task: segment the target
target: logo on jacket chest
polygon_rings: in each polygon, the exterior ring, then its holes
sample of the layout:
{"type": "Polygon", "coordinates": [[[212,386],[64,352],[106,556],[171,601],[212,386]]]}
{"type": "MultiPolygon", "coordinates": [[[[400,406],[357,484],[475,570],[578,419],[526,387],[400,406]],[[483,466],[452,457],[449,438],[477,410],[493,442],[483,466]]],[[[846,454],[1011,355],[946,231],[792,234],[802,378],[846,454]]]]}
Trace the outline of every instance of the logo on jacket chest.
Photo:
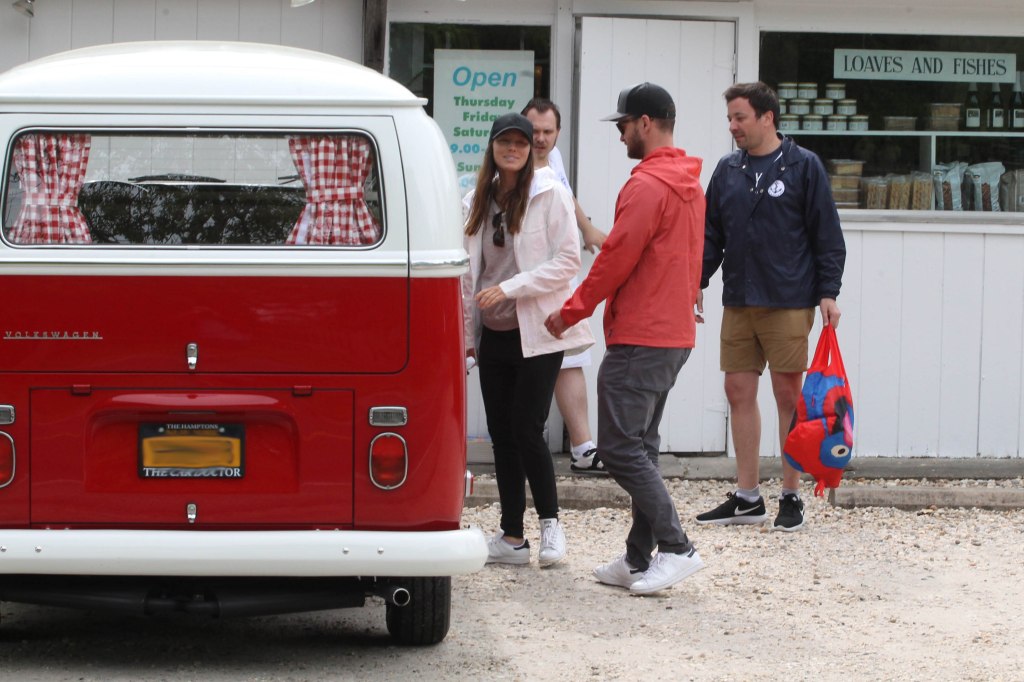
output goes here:
{"type": "Polygon", "coordinates": [[[775,198],[779,197],[784,194],[785,190],[785,186],[782,180],[775,180],[770,186],[767,191],[770,196],[775,198]]]}

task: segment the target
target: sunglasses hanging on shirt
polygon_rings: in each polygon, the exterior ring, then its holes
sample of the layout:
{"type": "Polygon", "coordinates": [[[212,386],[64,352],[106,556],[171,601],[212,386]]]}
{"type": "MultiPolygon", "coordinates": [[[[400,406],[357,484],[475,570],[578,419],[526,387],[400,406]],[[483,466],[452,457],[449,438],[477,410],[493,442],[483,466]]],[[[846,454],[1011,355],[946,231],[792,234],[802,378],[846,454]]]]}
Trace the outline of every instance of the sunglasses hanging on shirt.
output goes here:
{"type": "Polygon", "coordinates": [[[505,244],[505,235],[503,217],[503,212],[499,212],[495,214],[492,220],[492,226],[494,230],[492,234],[492,242],[495,247],[503,248],[505,244]]]}

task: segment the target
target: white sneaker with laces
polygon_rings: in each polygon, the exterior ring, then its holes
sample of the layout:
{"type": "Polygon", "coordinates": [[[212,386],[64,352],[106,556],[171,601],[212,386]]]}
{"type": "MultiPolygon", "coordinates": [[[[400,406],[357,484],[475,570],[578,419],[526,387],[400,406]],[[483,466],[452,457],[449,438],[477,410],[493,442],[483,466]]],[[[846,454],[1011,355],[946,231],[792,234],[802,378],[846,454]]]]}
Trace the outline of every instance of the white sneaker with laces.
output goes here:
{"type": "Polygon", "coordinates": [[[687,552],[679,554],[663,552],[658,552],[654,557],[648,569],[639,580],[635,581],[630,587],[631,592],[638,594],[651,594],[668,588],[703,568],[704,563],[694,547],[687,552]]]}
{"type": "Polygon", "coordinates": [[[557,519],[553,518],[540,519],[541,537],[541,544],[538,558],[540,567],[549,566],[563,559],[566,553],[566,539],[562,528],[557,519]]]}
{"type": "Polygon", "coordinates": [[[629,589],[631,585],[642,578],[644,574],[640,569],[635,568],[628,563],[625,552],[615,559],[607,563],[594,568],[593,573],[600,583],[629,589]]]}
{"type": "Polygon", "coordinates": [[[495,535],[488,539],[488,555],[486,563],[498,563],[518,565],[528,564],[530,561],[530,549],[529,542],[525,539],[522,545],[516,547],[505,541],[503,531],[499,530],[495,535]]]}

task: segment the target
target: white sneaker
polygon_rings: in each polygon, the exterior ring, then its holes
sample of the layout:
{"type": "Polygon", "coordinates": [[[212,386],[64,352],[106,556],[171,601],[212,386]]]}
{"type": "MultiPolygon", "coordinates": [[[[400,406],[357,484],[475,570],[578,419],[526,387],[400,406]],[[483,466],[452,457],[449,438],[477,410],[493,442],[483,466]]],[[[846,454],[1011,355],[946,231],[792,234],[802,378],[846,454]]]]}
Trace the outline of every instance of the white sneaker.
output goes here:
{"type": "Polygon", "coordinates": [[[515,547],[504,540],[504,533],[500,529],[495,535],[488,539],[488,555],[486,563],[498,563],[518,565],[528,564],[530,561],[530,548],[529,543],[526,539],[520,547],[515,547]]]}
{"type": "Polygon", "coordinates": [[[695,549],[691,548],[689,552],[678,554],[663,552],[658,552],[654,557],[647,571],[643,573],[642,577],[630,586],[631,592],[638,594],[648,594],[660,591],[668,588],[703,568],[705,564],[695,549]]]}
{"type": "Polygon", "coordinates": [[[626,559],[626,554],[624,553],[610,562],[593,568],[593,574],[601,583],[630,589],[631,585],[642,578],[644,574],[641,570],[630,565],[626,559]]]}
{"type": "Polygon", "coordinates": [[[566,539],[562,528],[557,519],[550,518],[548,519],[540,519],[541,537],[541,544],[539,554],[539,565],[543,567],[551,565],[563,559],[566,553],[566,539]]]}

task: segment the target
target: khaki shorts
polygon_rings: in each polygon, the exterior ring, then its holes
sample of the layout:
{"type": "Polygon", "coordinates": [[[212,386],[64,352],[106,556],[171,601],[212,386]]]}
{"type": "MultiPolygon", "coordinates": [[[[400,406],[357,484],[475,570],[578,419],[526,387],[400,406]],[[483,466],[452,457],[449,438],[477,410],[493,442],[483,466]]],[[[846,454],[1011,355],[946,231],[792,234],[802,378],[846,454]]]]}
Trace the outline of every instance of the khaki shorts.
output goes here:
{"type": "Polygon", "coordinates": [[[805,372],[808,365],[808,337],[814,322],[815,308],[792,309],[757,307],[725,307],[721,331],[720,367],[723,372],[738,372],[753,371],[761,374],[767,364],[773,371],[791,373],[805,372]]]}

